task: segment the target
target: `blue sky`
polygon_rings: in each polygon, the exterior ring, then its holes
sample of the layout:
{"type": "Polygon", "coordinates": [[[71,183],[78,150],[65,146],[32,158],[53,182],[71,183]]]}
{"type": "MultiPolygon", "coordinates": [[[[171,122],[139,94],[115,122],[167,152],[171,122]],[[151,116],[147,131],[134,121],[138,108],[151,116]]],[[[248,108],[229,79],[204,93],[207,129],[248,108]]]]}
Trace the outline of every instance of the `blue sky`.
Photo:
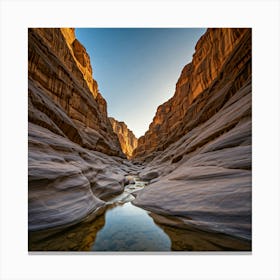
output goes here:
{"type": "Polygon", "coordinates": [[[120,121],[124,121],[137,137],[144,135],[148,128],[156,112],[157,107],[174,95],[176,83],[184,66],[191,61],[195,45],[201,35],[205,33],[206,29],[200,28],[77,28],[75,32],[78,39],[85,47],[90,57],[93,70],[93,77],[97,81],[100,92],[107,102],[108,115],[120,121]]]}

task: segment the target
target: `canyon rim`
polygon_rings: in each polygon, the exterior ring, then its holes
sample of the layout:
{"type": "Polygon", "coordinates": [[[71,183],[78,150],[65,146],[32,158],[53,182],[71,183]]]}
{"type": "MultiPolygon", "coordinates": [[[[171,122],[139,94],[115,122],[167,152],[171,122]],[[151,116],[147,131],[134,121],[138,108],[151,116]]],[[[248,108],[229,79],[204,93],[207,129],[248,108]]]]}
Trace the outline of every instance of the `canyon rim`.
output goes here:
{"type": "Polygon", "coordinates": [[[87,50],[76,37],[74,28],[29,28],[28,33],[28,213],[28,251],[237,251],[251,251],[252,189],[252,82],[251,28],[208,28],[196,44],[192,60],[184,66],[178,78],[173,96],[158,107],[146,133],[137,139],[132,130],[122,121],[108,115],[106,101],[100,92],[87,50]]]}

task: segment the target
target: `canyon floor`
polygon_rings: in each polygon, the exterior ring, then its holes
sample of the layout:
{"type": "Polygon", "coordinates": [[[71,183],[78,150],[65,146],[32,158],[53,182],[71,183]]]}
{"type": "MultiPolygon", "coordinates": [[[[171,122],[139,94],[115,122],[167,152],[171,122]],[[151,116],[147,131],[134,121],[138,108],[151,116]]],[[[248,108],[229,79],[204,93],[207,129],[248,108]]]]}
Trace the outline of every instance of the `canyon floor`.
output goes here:
{"type": "MultiPolygon", "coordinates": [[[[201,230],[201,228],[186,224],[176,216],[170,215],[161,215],[138,207],[133,204],[138,192],[146,188],[149,182],[140,181],[139,177],[135,175],[127,175],[126,179],[128,183],[121,194],[108,199],[105,205],[93,213],[89,214],[84,220],[74,225],[55,228],[32,232],[29,233],[29,251],[54,251],[113,252],[148,252],[189,251],[250,251],[251,247],[251,242],[244,238],[237,238],[233,236],[207,230],[201,230]]],[[[132,168],[136,174],[139,167],[132,168]]]]}
{"type": "MultiPolygon", "coordinates": [[[[99,152],[87,150],[60,136],[52,135],[45,129],[30,125],[29,130],[29,144],[33,151],[29,155],[29,251],[36,251],[194,251],[251,251],[251,222],[250,209],[251,181],[250,172],[245,168],[248,164],[248,147],[220,149],[199,154],[189,158],[187,153],[182,159],[171,164],[166,159],[169,153],[188,146],[183,142],[172,145],[165,153],[148,163],[131,161],[115,156],[109,156],[99,152]],[[242,153],[244,169],[234,168],[235,160],[242,153]],[[213,162],[221,164],[213,167],[213,162]],[[231,157],[224,157],[224,152],[231,157]],[[222,164],[225,158],[229,160],[222,164]]],[[[233,141],[239,141],[242,129],[246,129],[246,122],[238,127],[238,134],[233,132],[210,145],[207,149],[233,141]]]]}

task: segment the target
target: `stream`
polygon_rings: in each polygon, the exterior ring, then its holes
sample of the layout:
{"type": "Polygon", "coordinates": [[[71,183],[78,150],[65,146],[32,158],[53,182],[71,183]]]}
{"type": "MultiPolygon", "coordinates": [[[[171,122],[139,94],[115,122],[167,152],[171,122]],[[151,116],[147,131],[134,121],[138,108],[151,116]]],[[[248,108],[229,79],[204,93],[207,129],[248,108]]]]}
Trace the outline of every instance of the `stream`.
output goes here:
{"type": "Polygon", "coordinates": [[[135,181],[135,184],[131,184],[125,187],[124,192],[109,202],[113,207],[107,210],[105,216],[105,225],[98,233],[91,249],[93,251],[169,251],[171,247],[171,242],[168,236],[159,226],[155,224],[153,220],[149,215],[147,211],[131,204],[131,202],[134,198],[133,193],[134,193],[142,189],[145,185],[145,183],[140,181],[135,181]]]}
{"type": "Polygon", "coordinates": [[[85,220],[75,225],[62,228],[52,229],[33,232],[29,232],[28,246],[30,251],[95,251],[126,252],[133,251],[137,252],[146,251],[154,252],[167,251],[251,251],[251,243],[246,240],[239,239],[220,233],[206,232],[190,227],[181,228],[182,221],[175,217],[168,217],[152,213],[136,206],[131,203],[134,199],[138,191],[145,187],[146,183],[133,178],[134,182],[126,186],[121,194],[108,200],[106,204],[106,209],[101,212],[97,217],[89,215],[85,220]]]}

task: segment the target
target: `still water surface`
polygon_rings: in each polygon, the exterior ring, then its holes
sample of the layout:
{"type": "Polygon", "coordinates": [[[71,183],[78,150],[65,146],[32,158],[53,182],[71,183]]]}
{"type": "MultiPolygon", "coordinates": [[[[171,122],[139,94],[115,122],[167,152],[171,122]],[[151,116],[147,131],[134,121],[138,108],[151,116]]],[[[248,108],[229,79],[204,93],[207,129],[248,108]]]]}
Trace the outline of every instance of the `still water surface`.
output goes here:
{"type": "Polygon", "coordinates": [[[134,198],[133,193],[134,193],[142,189],[145,185],[145,183],[140,181],[135,181],[135,184],[131,184],[125,187],[125,189],[123,193],[109,201],[108,204],[113,206],[113,208],[107,210],[105,216],[105,225],[98,233],[91,250],[96,251],[171,251],[171,242],[168,236],[154,221],[144,209],[134,206],[131,202],[134,198]]]}
{"type": "Polygon", "coordinates": [[[202,231],[192,228],[181,228],[179,220],[173,217],[166,217],[155,214],[133,205],[131,202],[134,198],[133,194],[145,187],[145,182],[135,181],[135,184],[131,184],[125,187],[124,192],[108,201],[105,212],[97,217],[89,217],[82,222],[76,225],[61,229],[53,229],[29,233],[29,251],[112,251],[110,252],[121,251],[125,252],[134,251],[148,251],[152,252],[169,251],[251,251],[251,244],[249,241],[238,239],[222,234],[202,231]]]}
{"type": "Polygon", "coordinates": [[[171,251],[171,242],[167,234],[158,226],[154,222],[152,218],[148,215],[146,211],[135,206],[128,202],[123,205],[121,205],[107,211],[105,218],[105,226],[100,230],[92,247],[92,251],[171,251]]]}

